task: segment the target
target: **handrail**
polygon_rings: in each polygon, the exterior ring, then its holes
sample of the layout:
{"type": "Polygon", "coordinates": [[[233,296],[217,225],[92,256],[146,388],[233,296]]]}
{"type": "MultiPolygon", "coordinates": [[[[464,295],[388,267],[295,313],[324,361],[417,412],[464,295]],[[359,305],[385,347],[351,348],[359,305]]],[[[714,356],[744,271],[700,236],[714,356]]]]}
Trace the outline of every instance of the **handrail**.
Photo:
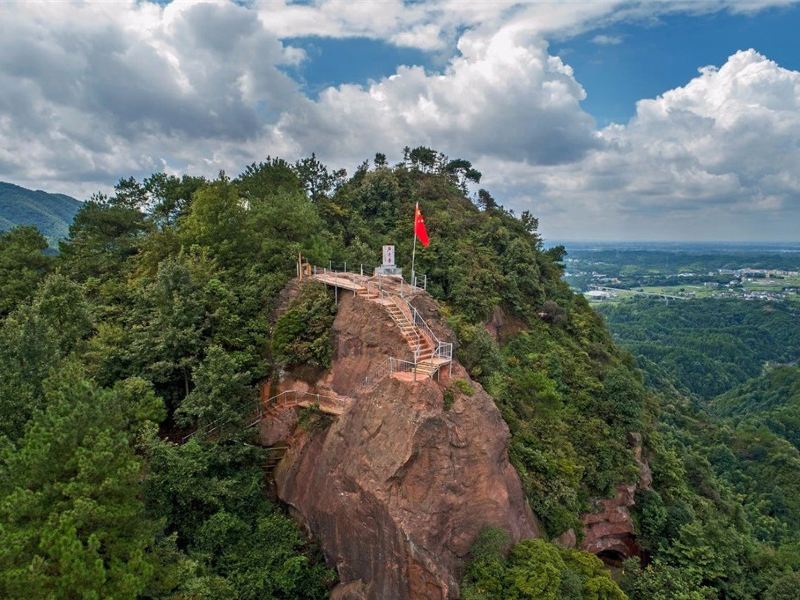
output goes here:
{"type": "MultiPolygon", "coordinates": [[[[339,397],[309,392],[302,392],[295,390],[286,390],[267,399],[263,402],[259,399],[255,401],[255,406],[257,417],[251,422],[242,428],[247,429],[256,425],[263,419],[265,414],[264,405],[267,405],[267,410],[276,403],[277,399],[287,395],[302,396],[309,396],[316,399],[318,405],[320,399],[339,401],[339,397]]],[[[196,436],[207,436],[223,426],[234,421],[221,417],[197,430],[186,435],[181,438],[181,443],[185,443],[189,439],[196,436]]]]}
{"type": "MultiPolygon", "coordinates": [[[[413,338],[408,341],[412,347],[413,363],[409,364],[418,365],[421,361],[423,336],[427,337],[433,344],[433,353],[431,358],[437,358],[451,363],[453,355],[453,343],[441,341],[416,308],[411,303],[403,292],[403,286],[406,285],[417,290],[427,290],[427,275],[415,275],[411,283],[401,279],[399,293],[393,293],[383,289],[382,281],[379,277],[377,284],[367,276],[363,276],[363,265],[360,274],[364,279],[358,282],[369,295],[374,294],[383,300],[388,300],[406,316],[410,313],[410,319],[406,319],[412,325],[413,338]],[[424,286],[419,288],[420,276],[424,286]]],[[[313,266],[313,273],[316,275],[320,274],[337,273],[330,262],[328,268],[313,266]]],[[[392,319],[400,326],[406,324],[401,322],[389,311],[392,319]]],[[[349,275],[344,263],[344,273],[349,275]]],[[[351,274],[354,276],[359,276],[356,272],[351,274]]],[[[365,383],[370,379],[367,375],[365,383]]],[[[356,282],[355,277],[351,281],[356,282]]],[[[371,379],[377,380],[377,376],[371,379]]],[[[390,373],[392,368],[390,364],[390,373]]]]}
{"type": "Polygon", "coordinates": [[[392,357],[389,357],[389,375],[391,376],[397,372],[412,372],[414,381],[417,381],[417,373],[418,365],[415,358],[415,362],[406,361],[392,357]]]}
{"type": "Polygon", "coordinates": [[[411,303],[406,301],[412,313],[412,317],[414,325],[422,329],[425,334],[428,335],[435,345],[434,356],[448,360],[452,360],[453,343],[449,342],[444,342],[438,339],[438,338],[419,312],[411,303]]]}
{"type": "MultiPolygon", "coordinates": [[[[422,345],[422,337],[417,329],[413,319],[413,313],[411,319],[407,321],[414,327],[413,332],[415,339],[415,343],[412,352],[414,356],[414,361],[416,364],[422,345]]],[[[405,299],[401,299],[403,304],[400,304],[396,295],[389,295],[389,298],[398,310],[405,315],[405,308],[404,304],[408,306],[410,307],[410,305],[405,299]]]]}
{"type": "Polygon", "coordinates": [[[372,375],[367,374],[364,378],[364,385],[370,386],[376,383],[381,380],[386,376],[391,374],[391,366],[388,360],[387,362],[382,362],[382,366],[379,366],[374,370],[372,375]]]}

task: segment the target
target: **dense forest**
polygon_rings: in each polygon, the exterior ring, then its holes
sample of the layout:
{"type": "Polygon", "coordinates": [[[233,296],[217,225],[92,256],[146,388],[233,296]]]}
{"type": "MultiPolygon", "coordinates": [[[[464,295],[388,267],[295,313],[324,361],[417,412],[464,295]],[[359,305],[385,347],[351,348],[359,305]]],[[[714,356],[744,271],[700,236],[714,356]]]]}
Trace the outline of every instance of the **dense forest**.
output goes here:
{"type": "Polygon", "coordinates": [[[761,374],[765,365],[794,362],[800,357],[800,306],[793,303],[779,303],[734,299],[704,299],[667,303],[658,299],[637,298],[633,300],[615,304],[602,305],[597,308],[606,319],[615,339],[636,356],[646,373],[653,379],[655,386],[673,384],[683,391],[707,400],[761,374]]]}
{"type": "MultiPolygon", "coordinates": [[[[250,165],[234,179],[222,173],[215,179],[157,173],[142,181],[122,179],[111,196],[98,195],[82,206],[56,256],[46,253],[47,241],[33,228],[16,228],[0,236],[0,596],[10,598],[325,598],[336,579],[315,547],[268,493],[263,471],[264,454],[245,429],[224,443],[181,437],[223,414],[232,424],[244,422],[261,382],[297,358],[325,363],[326,349],[303,343],[326,336],[273,319],[280,292],[294,274],[298,251],[315,263],[375,264],[383,243],[396,243],[398,258],[410,257],[413,203],[422,204],[432,244],[416,260],[457,337],[459,362],[490,392],[511,430],[509,455],[549,539],[579,527],[592,499],[612,496],[618,483],[635,481],[638,471],[629,433],[640,432],[653,473],[653,489],[638,493],[635,517],[646,560],[630,559],[613,580],[598,558],[540,540],[526,540],[510,548],[503,531],[487,530],[476,542],[464,574],[464,599],[536,598],[634,599],[792,598],[800,581],[798,448],[761,434],[768,424],[706,423],[677,389],[649,390],[631,355],[616,346],[598,314],[563,282],[563,247],[544,250],[533,215],[507,212],[486,190],[468,193],[482,178],[467,160],[448,158],[428,148],[414,148],[395,166],[380,154],[351,174],[329,170],[313,156],[293,164],[274,158],[250,165]],[[497,341],[483,325],[495,317],[514,325],[497,341]]],[[[323,295],[298,306],[316,327],[330,326],[331,301],[323,295]]]]}

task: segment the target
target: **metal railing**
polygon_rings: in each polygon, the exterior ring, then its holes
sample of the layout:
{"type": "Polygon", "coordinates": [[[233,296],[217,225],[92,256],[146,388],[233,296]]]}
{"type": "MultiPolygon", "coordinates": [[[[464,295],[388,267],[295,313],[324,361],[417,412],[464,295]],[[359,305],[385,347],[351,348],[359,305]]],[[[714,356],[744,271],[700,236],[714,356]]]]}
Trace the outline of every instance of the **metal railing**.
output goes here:
{"type": "Polygon", "coordinates": [[[389,357],[388,361],[389,365],[389,375],[390,377],[396,373],[405,372],[411,372],[413,375],[413,380],[417,382],[418,370],[418,364],[415,362],[407,361],[393,357],[389,357]]]}
{"type": "MultiPolygon", "coordinates": [[[[418,290],[427,290],[427,274],[413,275],[411,284],[401,279],[398,293],[393,293],[384,289],[382,276],[378,276],[377,283],[367,276],[363,276],[363,265],[360,265],[359,273],[352,273],[347,270],[347,263],[343,263],[343,271],[335,270],[333,263],[329,262],[328,268],[313,266],[313,274],[342,274],[366,277],[358,283],[365,288],[367,294],[376,296],[382,299],[391,301],[401,312],[412,327],[413,338],[411,342],[413,361],[401,361],[416,365],[420,364],[420,359],[423,337],[427,337],[433,345],[433,351],[432,358],[444,360],[448,363],[452,363],[453,351],[453,344],[439,339],[418,311],[404,294],[404,286],[418,290]]],[[[397,325],[402,327],[408,324],[398,320],[390,311],[390,315],[397,325]]],[[[402,359],[390,359],[399,361],[402,359]]]]}
{"type": "MultiPolygon", "coordinates": [[[[377,267],[367,264],[359,263],[357,270],[351,262],[352,271],[348,269],[348,263],[335,264],[330,260],[328,266],[320,265],[311,265],[312,275],[325,274],[348,275],[363,277],[367,278],[378,277],[378,284],[376,285],[372,282],[361,282],[367,287],[375,288],[381,285],[383,275],[373,275],[374,271],[377,267]]],[[[421,274],[419,275],[413,275],[411,283],[401,278],[399,287],[401,297],[405,291],[420,290],[427,291],[427,274],[421,274]]]]}
{"type": "MultiPolygon", "coordinates": [[[[316,400],[316,404],[320,406],[320,400],[332,400],[336,403],[341,403],[341,398],[332,396],[294,390],[287,390],[269,398],[263,402],[259,399],[254,402],[255,406],[247,413],[255,415],[253,419],[239,429],[248,429],[258,424],[271,409],[276,407],[280,404],[282,408],[292,408],[297,406],[302,402],[302,398],[311,398],[316,400]],[[287,402],[279,403],[278,399],[292,396],[292,400],[287,402]]],[[[222,417],[182,437],[180,442],[184,443],[194,437],[206,437],[220,431],[227,426],[235,423],[235,419],[222,417]]]]}
{"type": "Polygon", "coordinates": [[[414,339],[412,342],[412,353],[414,357],[414,362],[416,362],[420,352],[422,344],[422,337],[415,324],[413,321],[413,315],[410,320],[406,314],[406,311],[411,306],[406,300],[395,295],[388,295],[390,300],[403,316],[405,320],[405,323],[397,319],[390,313],[390,315],[400,328],[405,325],[413,327],[412,328],[411,336],[412,334],[414,339]]]}
{"type": "Polygon", "coordinates": [[[453,352],[453,344],[449,342],[444,342],[438,339],[438,338],[416,308],[407,301],[406,302],[411,310],[413,323],[417,328],[421,329],[424,334],[427,335],[434,344],[434,357],[451,361],[453,352]]]}

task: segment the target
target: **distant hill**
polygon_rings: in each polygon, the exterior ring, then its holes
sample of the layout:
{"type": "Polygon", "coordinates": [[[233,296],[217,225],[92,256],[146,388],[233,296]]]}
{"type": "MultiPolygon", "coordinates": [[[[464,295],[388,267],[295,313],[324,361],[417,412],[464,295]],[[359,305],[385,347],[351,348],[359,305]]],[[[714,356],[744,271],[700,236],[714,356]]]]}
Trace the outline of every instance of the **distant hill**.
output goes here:
{"type": "Polygon", "coordinates": [[[800,449],[800,366],[782,366],[773,369],[714,399],[709,406],[710,412],[721,417],[732,417],[736,422],[745,421],[769,428],[776,434],[785,438],[796,447],[800,449]]]}
{"type": "Polygon", "coordinates": [[[67,236],[69,226],[81,205],[79,201],[69,196],[61,194],[52,194],[40,190],[36,191],[27,189],[13,184],[0,182],[0,232],[18,225],[35,225],[45,235],[52,246],[56,245],[58,240],[67,236]]]}

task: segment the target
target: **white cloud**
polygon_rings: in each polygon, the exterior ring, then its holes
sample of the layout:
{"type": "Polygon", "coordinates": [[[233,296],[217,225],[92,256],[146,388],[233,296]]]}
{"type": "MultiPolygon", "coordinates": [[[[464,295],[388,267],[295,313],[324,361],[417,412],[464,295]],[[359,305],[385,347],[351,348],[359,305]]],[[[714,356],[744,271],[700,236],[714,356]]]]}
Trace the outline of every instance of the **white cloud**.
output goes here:
{"type": "Polygon", "coordinates": [[[617,45],[621,44],[623,40],[621,36],[615,36],[603,34],[598,34],[592,38],[592,42],[597,45],[617,45]]]}
{"type": "Polygon", "coordinates": [[[506,180],[506,188],[519,206],[539,202],[547,228],[562,237],[631,238],[638,233],[666,238],[701,237],[720,239],[742,236],[758,239],[775,235],[796,239],[800,212],[800,78],[799,72],[784,69],[753,50],[734,53],[721,68],[705,67],[695,79],[654,99],[639,101],[635,117],[626,125],[611,125],[600,132],[605,145],[576,164],[545,169],[527,168],[518,176],[535,178],[542,184],[536,199],[519,192],[521,181],[506,180]],[[577,213],[590,218],[577,222],[569,222],[577,213]],[[586,221],[594,223],[592,230],[586,230],[586,221]]]}
{"type": "Polygon", "coordinates": [[[405,145],[431,145],[461,156],[494,156],[540,164],[550,164],[574,161],[599,143],[593,120],[578,105],[586,94],[575,79],[571,68],[556,57],[550,56],[544,41],[529,37],[515,27],[507,27],[488,37],[466,34],[459,41],[460,56],[454,58],[442,73],[426,73],[421,67],[402,67],[392,76],[364,87],[345,85],[325,90],[317,101],[306,100],[282,117],[277,126],[280,133],[303,148],[312,149],[323,157],[355,160],[379,150],[397,151],[405,145]]]}
{"type": "Polygon", "coordinates": [[[615,22],[649,20],[666,13],[753,12],[786,0],[699,0],[691,2],[604,0],[589,3],[461,2],[456,0],[361,2],[326,0],[302,4],[271,0],[242,4],[224,0],[174,2],[165,6],[137,0],[115,3],[0,3],[0,179],[79,195],[114,182],[119,177],[162,169],[214,175],[220,168],[232,172],[269,154],[295,158],[315,151],[334,166],[351,166],[379,150],[395,157],[403,146],[425,144],[472,160],[485,173],[485,182],[504,203],[540,214],[544,231],[552,236],[632,237],[649,234],[732,237],[746,220],[787,233],[800,197],[798,73],[783,69],[753,51],[736,54],[719,69],[707,67],[692,81],[655,99],[639,101],[634,119],[599,130],[580,104],[586,93],[567,63],[549,54],[547,40],[593,31],[598,45],[619,42],[603,28],[615,22]],[[322,90],[316,100],[306,96],[284,68],[310,59],[290,39],[303,36],[364,37],[437,53],[443,67],[433,73],[417,66],[399,66],[393,75],[362,85],[347,84],[322,90]]]}
{"type": "Polygon", "coordinates": [[[33,3],[0,6],[0,175],[22,183],[83,188],[81,182],[107,183],[122,175],[160,168],[164,160],[177,164],[197,164],[199,157],[212,158],[215,168],[241,166],[248,146],[269,139],[269,111],[282,112],[298,95],[296,83],[280,70],[281,65],[294,63],[302,57],[260,26],[249,9],[228,2],[174,3],[165,7],[131,1],[127,3],[33,3]]]}

